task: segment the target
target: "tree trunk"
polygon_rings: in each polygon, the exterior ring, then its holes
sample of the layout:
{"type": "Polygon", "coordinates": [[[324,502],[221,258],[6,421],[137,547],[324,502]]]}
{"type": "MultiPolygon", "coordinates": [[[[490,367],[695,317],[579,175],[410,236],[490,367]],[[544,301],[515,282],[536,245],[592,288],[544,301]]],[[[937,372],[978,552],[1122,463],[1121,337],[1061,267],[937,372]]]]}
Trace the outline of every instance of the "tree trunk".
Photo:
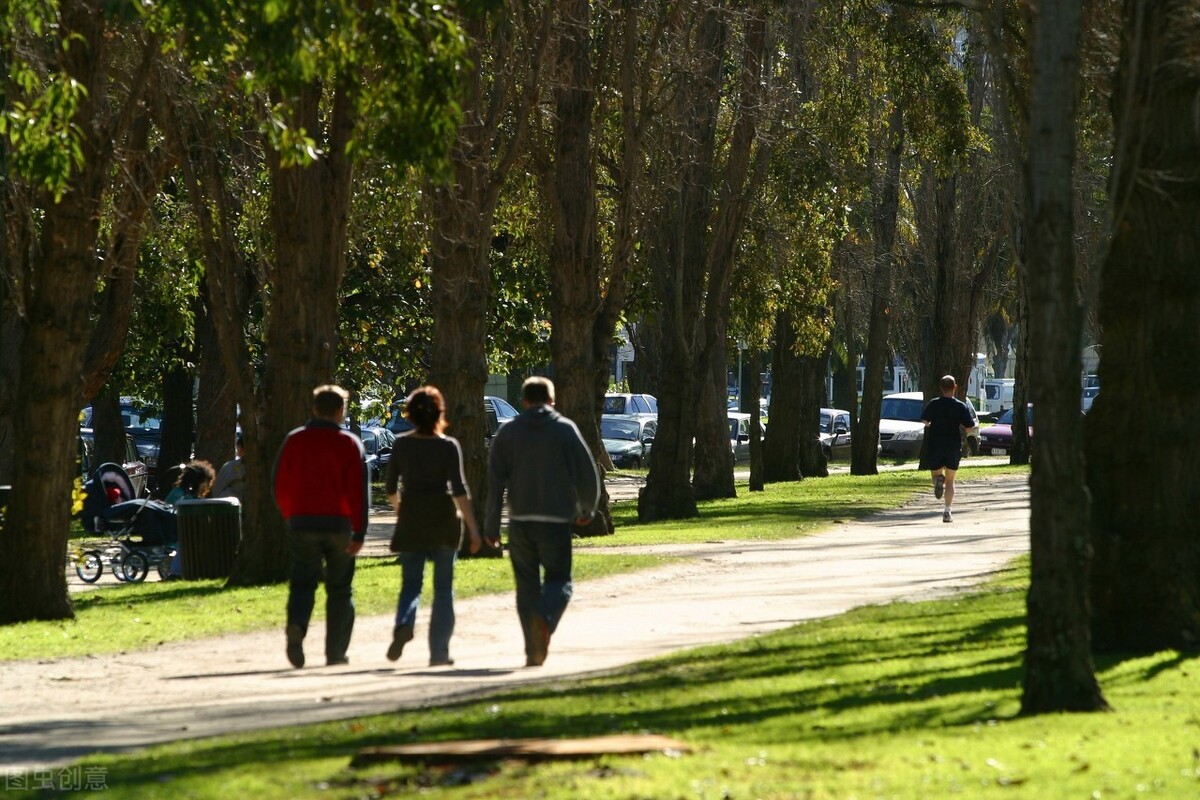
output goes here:
{"type": "Polygon", "coordinates": [[[121,464],[125,461],[126,447],[126,432],[121,410],[119,391],[115,386],[107,385],[93,397],[91,403],[92,409],[91,422],[95,444],[95,459],[91,466],[93,470],[100,464],[106,462],[121,464]]]}
{"type": "Polygon", "coordinates": [[[769,431],[763,449],[763,479],[765,483],[788,482],[799,480],[803,477],[800,467],[799,448],[801,422],[799,404],[792,400],[801,394],[801,378],[800,357],[795,353],[796,339],[793,315],[790,310],[783,308],[776,317],[772,361],[772,398],[769,431]]]}
{"type": "Polygon", "coordinates": [[[345,85],[336,86],[326,123],[321,112],[322,86],[314,83],[298,89],[293,99],[293,125],[312,132],[327,131],[328,146],[310,163],[296,166],[282,163],[277,152],[268,151],[268,168],[272,186],[271,219],[276,258],[269,277],[272,292],[266,323],[265,347],[266,361],[256,407],[258,434],[255,448],[246,448],[247,495],[251,500],[244,509],[243,538],[229,583],[233,585],[253,585],[286,580],[290,566],[287,530],[274,504],[272,474],[275,459],[288,431],[310,419],[312,389],[333,379],[338,341],[337,326],[338,291],[345,271],[352,168],[345,149],[354,125],[354,101],[345,85]]]}
{"type": "Polygon", "coordinates": [[[761,368],[761,351],[756,347],[751,347],[749,356],[742,382],[741,400],[743,409],[751,414],[750,473],[748,489],[752,492],[760,492],[765,490],[763,448],[763,434],[760,410],[761,390],[760,372],[761,368]]]}
{"type": "Polygon", "coordinates": [[[1027,598],[1028,628],[1021,713],[1098,710],[1108,708],[1093,672],[1088,591],[1090,551],[1088,493],[1084,481],[1079,385],[1082,313],[1077,292],[1073,232],[1073,173],[1079,68],[1081,2],[1043,2],[1033,24],[1031,48],[1032,74],[1026,190],[1028,201],[1028,290],[1031,351],[1027,354],[1039,422],[1031,481],[1031,583],[1027,598]]]}
{"type": "MultiPolygon", "coordinates": [[[[1200,137],[1190,115],[1200,84],[1200,66],[1193,45],[1198,35],[1195,1],[1126,2],[1123,50],[1114,103],[1117,138],[1112,198],[1118,210],[1110,252],[1104,268],[1100,304],[1104,344],[1099,376],[1103,387],[1086,419],[1088,479],[1095,507],[1091,522],[1096,554],[1092,576],[1093,646],[1099,651],[1144,653],[1167,649],[1195,650],[1200,642],[1200,540],[1196,535],[1196,498],[1200,496],[1200,471],[1196,458],[1200,437],[1194,422],[1200,387],[1190,366],[1200,345],[1200,238],[1200,195],[1197,191],[1200,137]],[[1130,413],[1150,401],[1152,413],[1130,413]]],[[[1038,407],[1038,440],[1044,428],[1038,407]]]]}
{"type": "Polygon", "coordinates": [[[758,118],[761,113],[767,40],[767,21],[763,10],[750,7],[745,23],[736,112],[718,192],[717,217],[712,227],[707,266],[709,276],[704,311],[703,343],[697,372],[709,375],[713,394],[696,398],[699,412],[693,488],[697,499],[727,498],[736,496],[733,478],[733,459],[728,446],[729,428],[726,403],[728,365],[730,296],[737,245],[752,198],[761,182],[766,164],[766,145],[758,141],[758,118]]]}
{"type": "MultiPolygon", "coordinates": [[[[588,0],[571,0],[556,4],[561,18],[558,37],[557,83],[554,90],[553,174],[542,176],[550,201],[553,223],[553,237],[550,250],[551,288],[551,347],[558,409],[575,422],[593,455],[602,451],[597,404],[597,363],[593,338],[599,306],[599,251],[596,212],[596,181],[592,150],[593,111],[595,104],[591,43],[591,12],[588,0]]],[[[579,533],[602,535],[613,532],[606,501],[590,525],[579,533]]]]}
{"type": "Polygon", "coordinates": [[[489,29],[489,19],[482,14],[465,22],[473,65],[462,104],[465,116],[450,154],[454,178],[450,185],[430,187],[433,223],[430,254],[434,326],[430,381],[444,393],[451,433],[461,442],[466,476],[477,517],[481,520],[487,496],[487,423],[481,401],[489,375],[486,360],[488,307],[491,293],[491,253],[495,213],[500,190],[525,139],[529,112],[539,82],[541,54],[545,47],[547,16],[538,27],[522,26],[525,41],[513,41],[508,20],[499,20],[489,29]],[[514,120],[510,128],[500,126],[510,109],[514,120]],[[486,59],[482,48],[491,48],[486,59]]]}
{"type": "Polygon", "coordinates": [[[196,335],[199,354],[197,371],[198,393],[196,405],[195,454],[197,458],[207,460],[218,469],[235,455],[235,432],[237,424],[236,400],[232,384],[223,366],[218,335],[214,324],[210,293],[206,281],[201,293],[202,313],[197,316],[196,335]]]}
{"type": "Polygon", "coordinates": [[[802,356],[799,361],[800,391],[798,395],[797,414],[799,421],[798,452],[800,473],[806,477],[828,477],[828,461],[819,442],[820,418],[824,388],[824,377],[828,354],[820,356],[802,356]]]}
{"type": "Polygon", "coordinates": [[[706,382],[696,371],[701,332],[703,291],[707,270],[709,227],[712,219],[714,154],[726,35],[727,31],[722,11],[710,5],[704,11],[695,32],[696,65],[677,93],[671,110],[672,121],[679,129],[677,161],[663,165],[665,196],[658,221],[651,225],[659,237],[648,254],[661,307],[663,370],[659,378],[659,424],[646,485],[639,491],[639,521],[695,517],[697,511],[690,475],[697,416],[696,397],[706,382]]]}
{"type": "Polygon", "coordinates": [[[155,496],[162,497],[173,487],[171,481],[178,476],[172,474],[172,469],[191,460],[195,429],[193,398],[194,372],[184,364],[192,362],[193,354],[190,349],[180,349],[178,362],[169,367],[163,376],[162,387],[163,400],[161,436],[157,463],[153,471],[155,496]]]}
{"type": "Polygon", "coordinates": [[[851,473],[857,475],[877,474],[877,448],[883,386],[883,373],[890,356],[889,336],[893,251],[899,202],[900,167],[904,141],[904,123],[903,110],[899,103],[894,103],[888,119],[886,163],[873,216],[873,234],[875,263],[871,291],[872,298],[865,361],[862,400],[857,429],[853,433],[851,447],[851,473]]]}
{"type": "Polygon", "coordinates": [[[64,563],[70,520],[70,490],[76,471],[78,414],[84,400],[81,376],[89,333],[89,311],[101,267],[96,250],[114,134],[106,120],[108,48],[102,3],[69,2],[60,8],[61,40],[73,45],[57,49],[61,69],[87,91],[80,98],[72,123],[79,136],[81,168],[74,174],[70,189],[58,202],[46,198],[38,252],[25,289],[25,328],[21,338],[19,395],[13,406],[13,447],[15,459],[4,535],[11,556],[0,560],[0,624],[40,619],[68,619],[74,615],[67,589],[64,563]]]}

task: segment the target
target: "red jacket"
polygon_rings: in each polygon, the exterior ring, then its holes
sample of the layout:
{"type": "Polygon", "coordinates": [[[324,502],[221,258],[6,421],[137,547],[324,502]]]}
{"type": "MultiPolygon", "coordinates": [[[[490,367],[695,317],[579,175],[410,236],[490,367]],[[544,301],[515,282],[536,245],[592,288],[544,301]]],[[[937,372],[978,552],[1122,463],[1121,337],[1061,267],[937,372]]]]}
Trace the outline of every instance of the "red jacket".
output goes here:
{"type": "Polygon", "coordinates": [[[364,447],[356,436],[327,420],[313,418],[308,424],[289,433],[281,449],[275,466],[274,481],[274,499],[290,529],[295,531],[352,532],[355,541],[362,541],[365,535],[367,516],[367,479],[364,447]]]}

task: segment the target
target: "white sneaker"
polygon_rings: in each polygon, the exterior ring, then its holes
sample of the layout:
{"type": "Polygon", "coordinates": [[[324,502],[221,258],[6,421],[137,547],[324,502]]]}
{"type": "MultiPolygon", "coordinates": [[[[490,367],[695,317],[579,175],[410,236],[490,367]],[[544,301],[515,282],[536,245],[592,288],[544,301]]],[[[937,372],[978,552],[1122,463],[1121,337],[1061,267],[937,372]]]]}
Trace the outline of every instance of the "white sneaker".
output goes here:
{"type": "Polygon", "coordinates": [[[950,508],[946,508],[943,514],[942,521],[945,523],[949,523],[953,522],[953,516],[950,508]]]}

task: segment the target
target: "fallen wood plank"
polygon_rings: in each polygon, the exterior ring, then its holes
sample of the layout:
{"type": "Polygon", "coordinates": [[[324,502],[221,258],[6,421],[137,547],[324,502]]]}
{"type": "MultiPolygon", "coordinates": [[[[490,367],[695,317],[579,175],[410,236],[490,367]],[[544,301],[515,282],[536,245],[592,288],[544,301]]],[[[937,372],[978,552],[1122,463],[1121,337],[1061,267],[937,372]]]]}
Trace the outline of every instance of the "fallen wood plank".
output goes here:
{"type": "Polygon", "coordinates": [[[587,758],[607,754],[640,754],[654,752],[692,752],[688,744],[664,736],[644,734],[640,735],[617,735],[569,739],[509,739],[467,740],[361,748],[350,762],[353,768],[381,762],[397,762],[451,763],[458,762],[503,759],[526,759],[530,760],[587,758]]]}

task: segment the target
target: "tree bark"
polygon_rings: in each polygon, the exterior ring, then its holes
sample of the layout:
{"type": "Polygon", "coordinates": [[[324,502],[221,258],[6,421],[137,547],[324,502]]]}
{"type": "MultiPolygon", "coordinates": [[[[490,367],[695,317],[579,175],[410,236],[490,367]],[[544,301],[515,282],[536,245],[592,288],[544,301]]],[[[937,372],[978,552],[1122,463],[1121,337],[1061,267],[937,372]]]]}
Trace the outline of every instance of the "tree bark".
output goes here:
{"type": "MultiPolygon", "coordinates": [[[[1088,478],[1094,504],[1092,526],[1096,555],[1092,574],[1093,644],[1098,651],[1143,653],[1172,648],[1193,651],[1200,645],[1200,540],[1196,535],[1196,498],[1200,496],[1200,472],[1195,457],[1200,440],[1193,420],[1200,389],[1190,365],[1200,343],[1200,270],[1200,193],[1198,189],[1200,137],[1190,115],[1200,83],[1200,63],[1195,54],[1197,2],[1182,0],[1125,2],[1124,43],[1113,106],[1117,132],[1112,198],[1116,213],[1112,245],[1104,268],[1100,304],[1103,350],[1099,375],[1103,387],[1086,419],[1088,478]],[[1150,400],[1153,410],[1149,414],[1130,413],[1150,400]]],[[[1038,408],[1038,441],[1044,429],[1038,408]]]]}
{"type": "Polygon", "coordinates": [[[798,452],[800,473],[806,477],[828,477],[828,461],[819,442],[820,412],[824,390],[825,365],[828,359],[827,354],[819,356],[802,356],[799,363],[800,377],[800,391],[798,395],[797,412],[799,420],[798,452]]]}
{"type": "Polygon", "coordinates": [[[785,307],[776,316],[772,357],[772,398],[769,431],[763,449],[763,479],[765,483],[799,481],[803,476],[800,467],[799,447],[801,422],[799,404],[793,401],[802,391],[800,357],[795,353],[796,335],[792,312],[785,307]]]}
{"type": "Polygon", "coordinates": [[[338,290],[345,272],[352,167],[346,150],[356,115],[348,84],[335,86],[327,115],[321,113],[322,86],[315,82],[297,90],[291,102],[292,123],[299,129],[315,132],[325,131],[326,148],[309,163],[293,165],[282,162],[277,152],[267,151],[272,191],[270,218],[276,255],[268,277],[271,287],[264,346],[266,358],[260,391],[256,393],[257,447],[246,449],[247,493],[251,500],[244,508],[243,540],[229,581],[230,585],[253,585],[285,581],[290,567],[288,532],[274,504],[272,474],[274,460],[288,432],[311,418],[311,391],[333,379],[338,340],[337,323],[338,290]]]}
{"type": "Polygon", "coordinates": [[[107,385],[92,398],[92,418],[91,423],[95,444],[95,461],[91,466],[93,470],[100,464],[106,462],[121,464],[125,461],[126,447],[126,433],[121,411],[118,389],[107,385]]]}
{"type": "Polygon", "coordinates": [[[237,423],[236,402],[233,386],[223,366],[218,335],[214,324],[209,287],[206,280],[201,291],[201,312],[196,319],[196,336],[199,355],[197,370],[198,393],[195,432],[195,456],[207,460],[218,469],[235,454],[235,431],[237,423]]]}
{"type": "Polygon", "coordinates": [[[450,155],[454,179],[448,184],[431,187],[432,236],[430,256],[434,334],[432,338],[430,382],[439,387],[445,397],[450,433],[461,441],[465,471],[477,517],[481,520],[487,494],[487,425],[481,400],[489,377],[486,360],[488,307],[491,293],[491,251],[496,209],[501,189],[525,140],[528,116],[540,82],[539,68],[545,47],[548,11],[535,26],[520,13],[515,18],[523,22],[514,37],[511,21],[480,16],[464,23],[470,48],[469,59],[473,67],[462,104],[465,115],[450,155]],[[515,121],[511,128],[501,126],[511,108],[515,121]]]}
{"type": "Polygon", "coordinates": [[[763,448],[763,434],[760,410],[761,390],[760,374],[761,370],[761,351],[756,347],[752,347],[746,366],[747,375],[743,377],[741,394],[742,408],[751,415],[750,470],[748,490],[752,492],[760,492],[765,490],[763,448]]]}
{"type": "Polygon", "coordinates": [[[722,10],[707,4],[696,27],[693,69],[683,82],[671,108],[671,121],[679,130],[677,151],[664,156],[662,169],[666,192],[659,221],[650,227],[661,237],[648,255],[661,305],[663,371],[659,380],[659,424],[646,485],[639,491],[639,521],[695,517],[697,510],[690,477],[697,426],[696,394],[706,382],[697,370],[703,289],[707,272],[708,234],[713,205],[714,152],[722,75],[722,64],[727,32],[722,10]]]}
{"type": "Polygon", "coordinates": [[[60,68],[85,88],[72,121],[78,133],[82,162],[67,193],[58,202],[46,197],[38,249],[26,289],[24,329],[19,362],[21,395],[13,406],[14,471],[4,533],[12,557],[0,559],[0,624],[40,619],[68,619],[74,615],[67,589],[64,562],[70,519],[70,494],[75,468],[79,408],[84,400],[81,375],[88,336],[91,302],[100,270],[96,249],[115,132],[107,113],[109,51],[103,3],[67,2],[60,7],[61,42],[71,41],[71,46],[56,49],[60,68]]]}
{"type": "Polygon", "coordinates": [[[871,291],[872,298],[866,349],[862,399],[857,428],[853,433],[851,445],[851,473],[857,475],[877,474],[877,448],[883,388],[883,373],[890,354],[890,314],[893,255],[899,200],[900,167],[904,141],[904,111],[898,102],[894,102],[888,120],[885,167],[873,216],[874,270],[871,291]]]}
{"type": "Polygon", "coordinates": [[[736,496],[733,478],[733,458],[728,444],[729,428],[726,405],[728,368],[730,295],[737,245],[753,195],[761,181],[765,160],[765,146],[758,141],[758,118],[761,113],[767,40],[767,21],[763,9],[750,9],[745,21],[736,113],[718,193],[717,217],[713,226],[708,258],[708,283],[704,309],[703,344],[699,351],[698,374],[708,376],[710,394],[704,394],[703,382],[697,400],[698,418],[693,489],[697,499],[727,498],[736,496]]]}
{"type": "Polygon", "coordinates": [[[1090,553],[1089,521],[1090,503],[1084,480],[1079,386],[1082,315],[1076,284],[1072,182],[1076,140],[1081,14],[1081,0],[1041,3],[1033,26],[1031,46],[1032,75],[1026,189],[1028,201],[1028,290],[1031,351],[1027,354],[1039,425],[1031,481],[1031,583],[1027,600],[1028,635],[1021,711],[1026,714],[1107,709],[1092,665],[1088,587],[1090,553]]]}

